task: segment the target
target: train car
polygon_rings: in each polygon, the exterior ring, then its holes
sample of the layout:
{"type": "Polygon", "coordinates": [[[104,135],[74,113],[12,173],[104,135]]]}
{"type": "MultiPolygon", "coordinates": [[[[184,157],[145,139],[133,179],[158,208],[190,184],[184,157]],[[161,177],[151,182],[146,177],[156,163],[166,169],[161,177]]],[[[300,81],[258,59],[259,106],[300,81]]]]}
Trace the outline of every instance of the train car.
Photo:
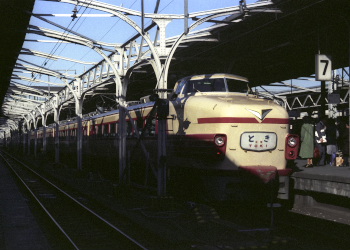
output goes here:
{"type": "MultiPolygon", "coordinates": [[[[86,141],[84,144],[83,152],[86,166],[93,171],[103,171],[104,175],[113,176],[114,179],[118,179],[116,170],[119,162],[119,133],[118,129],[119,125],[119,110],[115,110],[92,116],[85,120],[88,128],[88,133],[85,137],[86,141]],[[98,165],[98,170],[96,168],[98,165]]],[[[155,127],[150,124],[149,129],[145,130],[146,122],[155,102],[146,103],[133,105],[128,107],[128,111],[130,116],[126,118],[127,160],[130,167],[129,174],[132,181],[140,183],[144,183],[148,164],[156,165],[153,159],[156,159],[157,149],[157,145],[155,127]],[[147,157],[137,141],[143,132],[142,145],[147,147],[147,157]]],[[[152,124],[156,123],[155,116],[152,124]]]]}
{"type": "MultiPolygon", "coordinates": [[[[287,199],[289,190],[289,175],[292,170],[287,168],[288,161],[292,161],[298,156],[299,136],[289,134],[289,116],[285,109],[272,100],[262,98],[252,92],[247,78],[230,74],[210,74],[186,77],[177,82],[166,103],[167,137],[167,161],[169,182],[172,192],[206,194],[206,199],[227,200],[233,199],[254,200],[277,195],[283,199],[287,199]]],[[[155,102],[149,102],[134,104],[128,107],[129,115],[127,119],[127,147],[131,180],[149,182],[156,164],[157,150],[158,116],[154,112],[155,102]]],[[[84,137],[83,152],[83,168],[101,173],[106,177],[117,178],[118,152],[118,129],[119,115],[118,110],[91,116],[83,120],[83,133],[84,137]]],[[[60,141],[63,153],[68,155],[63,159],[74,160],[77,123],[72,121],[60,123],[60,141]]]]}
{"type": "Polygon", "coordinates": [[[279,182],[273,187],[278,189],[279,198],[288,199],[289,177],[291,170],[287,168],[288,161],[296,159],[298,152],[299,140],[298,136],[289,134],[289,116],[285,109],[272,100],[263,99],[251,92],[246,78],[239,76],[227,74],[213,74],[187,77],[177,82],[171,97],[168,126],[170,131],[169,135],[174,146],[175,157],[169,162],[176,162],[177,167],[183,167],[187,169],[197,169],[191,173],[200,181],[200,188],[206,187],[207,193],[215,193],[215,197],[225,200],[225,199],[242,194],[247,197],[246,191],[255,185],[255,191],[251,194],[255,200],[256,196],[256,190],[262,190],[270,185],[263,185],[268,183],[279,182]]]}

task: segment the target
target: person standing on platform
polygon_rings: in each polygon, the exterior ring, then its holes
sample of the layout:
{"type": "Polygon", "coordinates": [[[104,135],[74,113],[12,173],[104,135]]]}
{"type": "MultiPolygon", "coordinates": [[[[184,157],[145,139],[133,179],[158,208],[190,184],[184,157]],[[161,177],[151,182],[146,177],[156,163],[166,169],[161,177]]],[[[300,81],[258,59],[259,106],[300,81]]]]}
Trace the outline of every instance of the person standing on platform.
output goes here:
{"type": "Polygon", "coordinates": [[[303,118],[303,122],[304,122],[301,128],[301,145],[300,149],[299,156],[304,159],[307,159],[307,163],[305,166],[306,168],[313,167],[314,146],[314,126],[312,122],[312,119],[308,116],[304,116],[303,118]]]}
{"type": "Polygon", "coordinates": [[[327,141],[326,136],[326,128],[327,130],[326,123],[326,117],[322,116],[323,117],[320,117],[319,121],[316,125],[315,133],[316,145],[319,151],[320,157],[319,163],[318,164],[319,166],[323,166],[325,165],[326,151],[326,145],[327,141]]]}
{"type": "Polygon", "coordinates": [[[349,122],[346,122],[346,128],[344,134],[344,147],[343,151],[344,161],[346,166],[349,166],[349,128],[350,130],[349,122]]]}
{"type": "Polygon", "coordinates": [[[331,166],[335,166],[336,164],[336,155],[338,150],[337,145],[337,139],[339,135],[339,133],[334,119],[330,118],[327,122],[326,139],[327,137],[327,156],[328,160],[327,161],[331,166]]]}
{"type": "Polygon", "coordinates": [[[349,161],[348,163],[349,157],[349,128],[350,128],[347,116],[346,118],[341,120],[339,126],[339,135],[338,142],[340,150],[341,150],[344,161],[345,166],[349,166],[349,161]]]}

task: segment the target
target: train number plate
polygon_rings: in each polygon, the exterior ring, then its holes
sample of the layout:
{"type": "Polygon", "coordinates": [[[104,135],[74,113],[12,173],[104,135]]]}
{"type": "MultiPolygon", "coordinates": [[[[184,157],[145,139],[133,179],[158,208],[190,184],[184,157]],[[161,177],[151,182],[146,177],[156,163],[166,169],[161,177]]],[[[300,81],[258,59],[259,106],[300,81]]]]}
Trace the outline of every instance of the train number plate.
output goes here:
{"type": "Polygon", "coordinates": [[[241,137],[240,144],[242,149],[252,151],[266,151],[275,149],[277,144],[277,137],[276,133],[270,132],[246,132],[241,135],[241,137]]]}

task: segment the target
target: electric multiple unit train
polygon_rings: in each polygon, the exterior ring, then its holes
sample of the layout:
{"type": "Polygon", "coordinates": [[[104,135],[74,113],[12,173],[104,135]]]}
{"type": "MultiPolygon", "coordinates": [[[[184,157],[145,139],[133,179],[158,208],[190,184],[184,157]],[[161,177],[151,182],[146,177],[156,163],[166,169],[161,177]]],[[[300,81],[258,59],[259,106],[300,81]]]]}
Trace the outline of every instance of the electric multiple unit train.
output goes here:
{"type": "MultiPolygon", "coordinates": [[[[210,74],[186,77],[177,82],[167,101],[166,112],[167,156],[166,161],[170,183],[177,189],[183,188],[183,192],[187,192],[191,189],[214,196],[220,200],[229,199],[236,196],[249,196],[245,191],[254,185],[256,190],[261,191],[263,186],[270,188],[272,182],[276,194],[283,199],[288,198],[289,176],[292,170],[287,167],[288,161],[293,161],[298,155],[299,140],[298,136],[289,134],[289,116],[285,109],[273,100],[262,98],[252,92],[246,78],[230,74],[210,74]]],[[[157,151],[158,121],[157,110],[153,116],[155,103],[144,98],[141,102],[127,107],[130,115],[127,119],[127,143],[130,166],[131,179],[141,179],[145,182],[150,180],[152,171],[156,165],[157,151]],[[140,155],[139,138],[142,134],[142,144],[147,152],[145,157],[140,155]]],[[[106,176],[116,176],[118,160],[118,133],[119,111],[115,110],[85,118],[83,122],[83,167],[94,171],[98,171],[106,176]]],[[[62,159],[73,161],[75,156],[77,123],[73,121],[60,122],[59,131],[62,159]]],[[[46,129],[48,138],[47,149],[48,153],[54,151],[54,126],[50,126],[46,129]]],[[[37,137],[42,141],[43,134],[40,128],[37,137]]],[[[258,196],[253,193],[252,200],[258,196]]]]}

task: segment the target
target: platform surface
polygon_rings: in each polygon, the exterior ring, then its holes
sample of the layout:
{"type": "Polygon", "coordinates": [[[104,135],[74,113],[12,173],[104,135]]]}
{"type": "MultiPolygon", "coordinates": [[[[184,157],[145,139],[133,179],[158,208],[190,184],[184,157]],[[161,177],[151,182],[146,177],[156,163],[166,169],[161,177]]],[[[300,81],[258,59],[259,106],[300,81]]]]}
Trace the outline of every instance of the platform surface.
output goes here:
{"type": "Polygon", "coordinates": [[[318,180],[324,180],[345,183],[350,183],[350,167],[339,167],[327,165],[321,166],[315,166],[311,168],[305,168],[306,160],[300,159],[299,159],[294,162],[296,162],[296,166],[295,171],[292,176],[295,177],[302,178],[306,178],[318,180]]]}
{"type": "Polygon", "coordinates": [[[344,167],[339,167],[327,165],[321,166],[315,166],[311,168],[304,168],[306,160],[301,160],[297,159],[296,162],[296,166],[292,175],[292,179],[294,180],[293,188],[296,190],[309,191],[339,196],[346,197],[350,198],[350,167],[342,166],[344,167]]]}
{"type": "Polygon", "coordinates": [[[27,200],[20,191],[9,169],[4,164],[2,160],[0,160],[0,249],[9,250],[50,250],[51,248],[44,234],[31,211],[27,200]]]}

